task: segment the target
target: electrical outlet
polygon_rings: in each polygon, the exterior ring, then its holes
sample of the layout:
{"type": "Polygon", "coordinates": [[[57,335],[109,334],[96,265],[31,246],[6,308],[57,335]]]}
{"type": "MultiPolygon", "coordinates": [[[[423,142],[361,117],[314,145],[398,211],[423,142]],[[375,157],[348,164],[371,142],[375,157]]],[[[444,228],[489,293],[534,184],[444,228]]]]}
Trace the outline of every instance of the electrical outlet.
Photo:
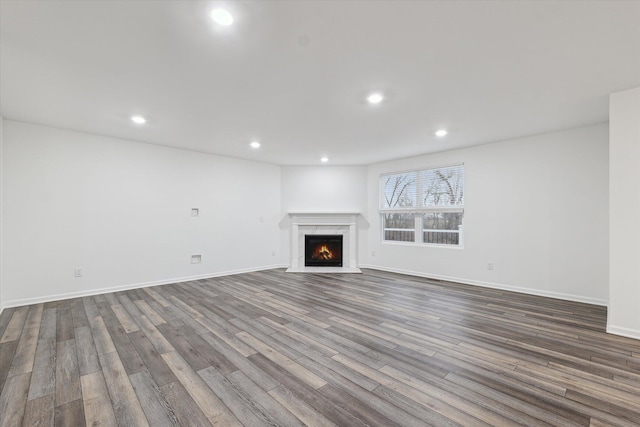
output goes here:
{"type": "Polygon", "coordinates": [[[192,255],[191,258],[191,264],[198,264],[202,262],[202,255],[192,255]]]}
{"type": "Polygon", "coordinates": [[[191,216],[194,217],[199,217],[199,208],[192,208],[191,211],[191,216]]]}
{"type": "Polygon", "coordinates": [[[276,256],[276,251],[274,251],[276,250],[272,251],[272,256],[276,256]]]}
{"type": "Polygon", "coordinates": [[[490,270],[494,270],[494,266],[493,262],[488,262],[487,265],[487,269],[490,270]]]}
{"type": "Polygon", "coordinates": [[[74,277],[78,278],[83,276],[82,268],[74,268],[74,277]]]}
{"type": "Polygon", "coordinates": [[[375,251],[372,251],[371,254],[372,257],[375,257],[375,251]]]}

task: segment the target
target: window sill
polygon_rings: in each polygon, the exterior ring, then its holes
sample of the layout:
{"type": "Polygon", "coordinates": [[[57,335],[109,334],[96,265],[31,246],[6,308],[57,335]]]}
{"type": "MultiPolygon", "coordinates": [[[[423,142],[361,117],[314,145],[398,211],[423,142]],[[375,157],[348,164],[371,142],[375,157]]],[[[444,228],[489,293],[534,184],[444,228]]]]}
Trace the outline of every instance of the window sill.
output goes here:
{"type": "Polygon", "coordinates": [[[412,242],[390,241],[384,241],[380,242],[384,245],[399,246],[411,246],[415,247],[434,248],[451,249],[456,250],[460,250],[464,249],[464,245],[455,245],[433,244],[428,244],[412,242]]]}

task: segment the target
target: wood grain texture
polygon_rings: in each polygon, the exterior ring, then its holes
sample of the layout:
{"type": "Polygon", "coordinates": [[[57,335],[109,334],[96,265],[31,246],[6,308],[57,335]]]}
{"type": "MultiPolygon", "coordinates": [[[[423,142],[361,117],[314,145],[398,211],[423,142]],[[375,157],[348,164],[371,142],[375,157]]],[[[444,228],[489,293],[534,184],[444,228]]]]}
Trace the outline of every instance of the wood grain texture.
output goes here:
{"type": "Polygon", "coordinates": [[[24,373],[12,377],[8,377],[0,397],[0,426],[21,426],[24,418],[31,373],[24,373]]]}
{"type": "Polygon", "coordinates": [[[21,335],[23,331],[27,315],[29,311],[29,306],[25,306],[13,310],[11,317],[5,328],[5,330],[0,340],[0,343],[4,343],[16,340],[18,340],[21,335]]]}
{"type": "Polygon", "coordinates": [[[71,339],[57,343],[56,358],[55,398],[56,408],[76,400],[81,399],[81,390],[79,372],[76,353],[75,340],[71,339]]]}
{"type": "Polygon", "coordinates": [[[115,416],[104,378],[102,372],[94,372],[81,376],[81,381],[85,419],[86,425],[93,426],[117,426],[115,416]]]}
{"type": "Polygon", "coordinates": [[[55,419],[55,394],[52,393],[32,400],[27,401],[23,423],[24,426],[53,426],[55,419]]]}
{"type": "Polygon", "coordinates": [[[149,425],[143,411],[123,364],[116,352],[102,354],[99,356],[105,380],[113,406],[115,417],[118,425],[145,426],[149,425]]]}
{"type": "Polygon", "coordinates": [[[56,377],[56,345],[55,338],[44,338],[37,341],[37,351],[34,362],[29,391],[28,400],[39,398],[51,394],[55,393],[56,377]]]}
{"type": "Polygon", "coordinates": [[[541,426],[640,426],[640,341],[605,334],[606,308],[585,304],[368,270],[357,275],[287,274],[279,269],[113,293],[6,309],[0,316],[0,426],[40,425],[165,426],[484,426],[522,425],[541,426]]]}
{"type": "Polygon", "coordinates": [[[204,414],[213,425],[241,425],[237,419],[212,390],[176,351],[161,355],[165,360],[176,376],[204,414]]]}

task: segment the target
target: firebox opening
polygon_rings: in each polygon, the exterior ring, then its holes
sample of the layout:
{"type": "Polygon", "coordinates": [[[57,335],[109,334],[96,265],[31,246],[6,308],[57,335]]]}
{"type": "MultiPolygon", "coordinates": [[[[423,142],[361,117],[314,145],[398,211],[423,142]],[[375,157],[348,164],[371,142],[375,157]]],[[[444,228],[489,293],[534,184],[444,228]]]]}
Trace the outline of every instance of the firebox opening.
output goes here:
{"type": "Polygon", "coordinates": [[[343,263],[342,258],[343,235],[305,235],[305,266],[336,267],[342,267],[343,263]]]}

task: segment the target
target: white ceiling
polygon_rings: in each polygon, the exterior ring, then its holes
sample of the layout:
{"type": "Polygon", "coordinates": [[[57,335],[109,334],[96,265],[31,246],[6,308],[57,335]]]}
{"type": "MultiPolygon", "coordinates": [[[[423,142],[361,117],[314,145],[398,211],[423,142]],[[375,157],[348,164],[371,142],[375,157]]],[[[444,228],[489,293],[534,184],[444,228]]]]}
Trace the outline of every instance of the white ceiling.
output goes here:
{"type": "Polygon", "coordinates": [[[640,1],[237,1],[229,2],[165,1],[27,1],[1,0],[1,111],[5,118],[182,148],[285,165],[318,164],[321,156],[328,155],[331,164],[365,164],[608,121],[608,94],[640,85],[640,1]],[[212,7],[226,6],[237,19],[232,27],[216,27],[208,15],[212,7]],[[379,106],[368,105],[363,98],[372,90],[384,91],[388,99],[379,106]],[[145,126],[132,125],[128,117],[140,113],[150,120],[145,126]],[[449,136],[439,139],[432,134],[439,128],[448,128],[449,136]],[[256,138],[263,146],[253,151],[247,144],[256,138]]]}

